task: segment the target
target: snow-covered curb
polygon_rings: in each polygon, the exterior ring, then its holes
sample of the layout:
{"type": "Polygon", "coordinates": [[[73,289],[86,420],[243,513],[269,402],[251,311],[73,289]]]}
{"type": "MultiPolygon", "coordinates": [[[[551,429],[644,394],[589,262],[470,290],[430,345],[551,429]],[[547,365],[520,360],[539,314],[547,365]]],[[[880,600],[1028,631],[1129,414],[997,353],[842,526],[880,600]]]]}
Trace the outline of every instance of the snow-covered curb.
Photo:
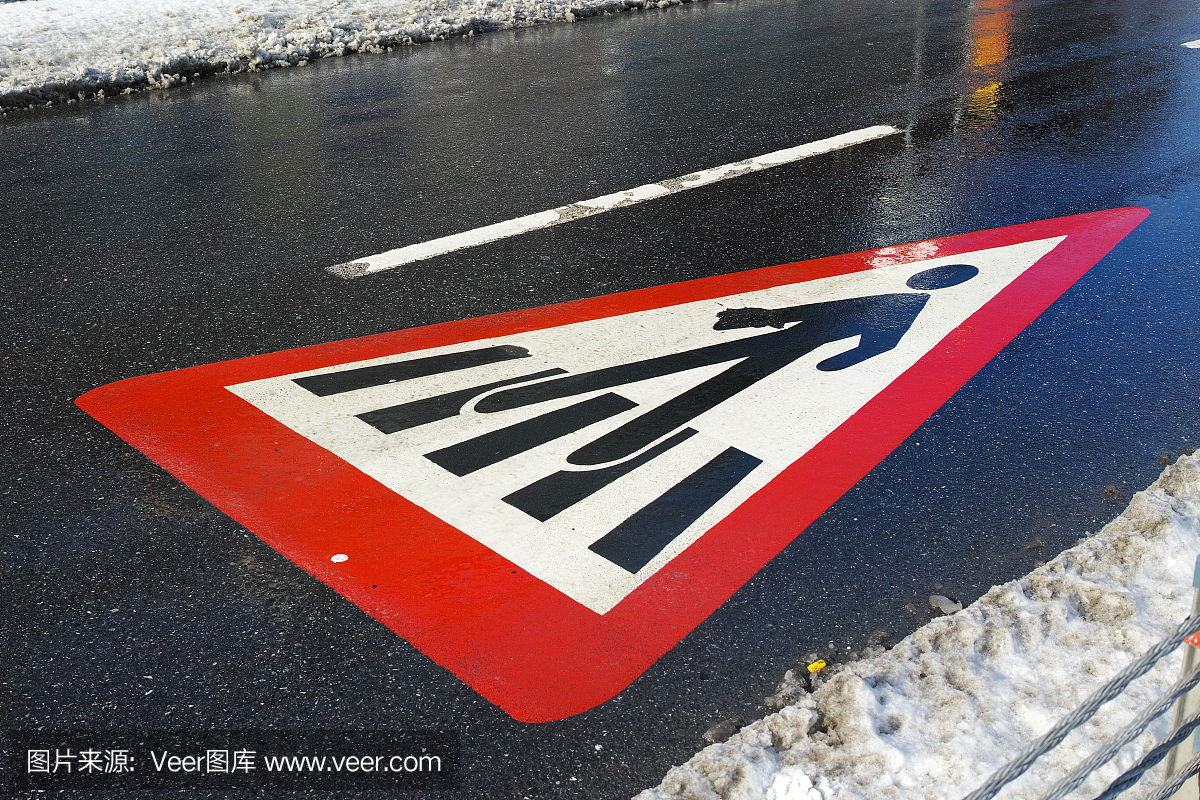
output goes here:
{"type": "Polygon", "coordinates": [[[358,52],[382,52],[393,47],[553,22],[574,22],[578,17],[681,4],[682,0],[209,0],[199,4],[185,0],[25,0],[0,4],[0,110],[177,85],[213,73],[303,65],[312,59],[358,52]]]}
{"type": "MultiPolygon", "coordinates": [[[[1145,491],[1138,493],[1121,516],[1025,578],[995,587],[971,606],[953,615],[937,618],[893,648],[837,669],[800,701],[748,726],[724,743],[712,745],[667,774],[660,787],[640,793],[635,800],[830,800],[903,798],[958,800],[1186,618],[1191,609],[1193,568],[1200,545],[1200,466],[1194,457],[1184,455],[1145,491]]],[[[1181,656],[1178,652],[1132,686],[999,795],[1007,800],[1038,797],[1178,678],[1181,656]]],[[[1093,798],[1168,731],[1169,713],[1073,794],[1072,798],[1093,798]]],[[[1162,781],[1156,769],[1123,796],[1130,800],[1145,797],[1162,781]]]]}

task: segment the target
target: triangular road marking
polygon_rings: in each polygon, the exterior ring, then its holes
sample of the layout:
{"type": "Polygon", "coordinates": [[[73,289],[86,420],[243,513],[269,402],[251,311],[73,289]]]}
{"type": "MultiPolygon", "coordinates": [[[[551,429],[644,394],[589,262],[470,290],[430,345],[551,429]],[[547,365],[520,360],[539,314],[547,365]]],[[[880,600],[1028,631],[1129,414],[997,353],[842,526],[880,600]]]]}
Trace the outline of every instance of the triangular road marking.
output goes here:
{"type": "Polygon", "coordinates": [[[711,612],[924,421],[945,400],[1144,218],[1146,210],[1127,208],[1057,219],[219,363],[123,381],[87,393],[78,404],[283,553],[401,635],[520,720],[545,721],[584,711],[620,691],[711,612]]]}

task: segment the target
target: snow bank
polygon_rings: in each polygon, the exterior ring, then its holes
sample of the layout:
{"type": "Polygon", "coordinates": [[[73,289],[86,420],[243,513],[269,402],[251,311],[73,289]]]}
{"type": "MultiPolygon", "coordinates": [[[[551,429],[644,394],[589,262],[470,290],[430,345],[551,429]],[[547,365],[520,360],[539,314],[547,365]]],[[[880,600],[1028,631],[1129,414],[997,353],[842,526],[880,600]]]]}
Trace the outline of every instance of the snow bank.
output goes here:
{"type": "MultiPolygon", "coordinates": [[[[815,691],[672,769],[658,788],[640,793],[635,800],[831,800],[903,798],[959,800],[1186,618],[1191,609],[1193,568],[1200,545],[1200,466],[1195,458],[1184,455],[1145,491],[1137,494],[1120,518],[1024,578],[994,588],[967,609],[936,619],[887,652],[877,649],[863,660],[823,671],[815,691]]],[[[1037,798],[1179,677],[1181,653],[1163,661],[1000,794],[1000,798],[1037,798]]],[[[1169,731],[1169,713],[1070,797],[1093,798],[1169,731]]],[[[1121,797],[1144,798],[1162,781],[1157,769],[1121,797]]]]}
{"type": "Polygon", "coordinates": [[[0,110],[149,88],[167,88],[211,73],[303,65],[312,59],[358,52],[381,52],[396,46],[552,22],[572,22],[578,17],[626,10],[678,5],[682,0],[203,0],[26,0],[0,3],[0,110]]]}

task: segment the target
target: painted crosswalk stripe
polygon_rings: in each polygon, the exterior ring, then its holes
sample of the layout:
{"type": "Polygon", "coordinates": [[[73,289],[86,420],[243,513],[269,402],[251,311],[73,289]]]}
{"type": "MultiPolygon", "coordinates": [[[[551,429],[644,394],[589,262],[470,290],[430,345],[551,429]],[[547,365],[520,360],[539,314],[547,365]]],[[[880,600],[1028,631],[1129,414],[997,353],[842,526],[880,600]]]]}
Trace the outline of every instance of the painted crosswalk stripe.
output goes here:
{"type": "Polygon", "coordinates": [[[536,213],[428,241],[402,247],[326,268],[332,274],[349,280],[458,250],[587,217],[746,174],[816,156],[901,132],[892,126],[877,125],[678,177],[536,213]]]}

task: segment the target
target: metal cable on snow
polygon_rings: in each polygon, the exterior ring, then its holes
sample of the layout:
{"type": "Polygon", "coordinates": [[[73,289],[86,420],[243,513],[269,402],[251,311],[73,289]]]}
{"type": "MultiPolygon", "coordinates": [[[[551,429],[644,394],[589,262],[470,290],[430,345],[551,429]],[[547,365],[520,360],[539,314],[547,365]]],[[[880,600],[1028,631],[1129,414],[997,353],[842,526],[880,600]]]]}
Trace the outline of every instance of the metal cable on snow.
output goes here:
{"type": "Polygon", "coordinates": [[[1187,739],[1200,724],[1200,711],[1197,711],[1182,722],[1170,735],[1142,757],[1138,763],[1112,782],[1106,790],[1093,800],[1111,800],[1135,784],[1145,772],[1157,765],[1174,747],[1187,739]]]}
{"type": "Polygon", "coordinates": [[[1040,800],[1060,800],[1080,785],[1091,773],[1114,757],[1120,749],[1134,740],[1159,716],[1169,710],[1176,700],[1200,682],[1200,668],[1174,682],[1166,693],[1145,709],[1106,743],[1103,747],[1093,753],[1059,781],[1043,796],[1040,800]]]}
{"type": "Polygon", "coordinates": [[[995,773],[982,785],[968,795],[962,800],[990,800],[1007,784],[1025,772],[1035,760],[1057,745],[1074,729],[1088,720],[1100,706],[1115,698],[1133,681],[1148,671],[1162,658],[1177,648],[1185,638],[1200,631],[1200,614],[1194,618],[1190,617],[1172,633],[1153,647],[1106,684],[1091,695],[1085,702],[1040,738],[1029,744],[1010,762],[995,773]]]}
{"type": "Polygon", "coordinates": [[[1150,796],[1145,800],[1166,800],[1172,796],[1187,779],[1200,772],[1200,754],[1191,760],[1187,764],[1150,796]]]}

